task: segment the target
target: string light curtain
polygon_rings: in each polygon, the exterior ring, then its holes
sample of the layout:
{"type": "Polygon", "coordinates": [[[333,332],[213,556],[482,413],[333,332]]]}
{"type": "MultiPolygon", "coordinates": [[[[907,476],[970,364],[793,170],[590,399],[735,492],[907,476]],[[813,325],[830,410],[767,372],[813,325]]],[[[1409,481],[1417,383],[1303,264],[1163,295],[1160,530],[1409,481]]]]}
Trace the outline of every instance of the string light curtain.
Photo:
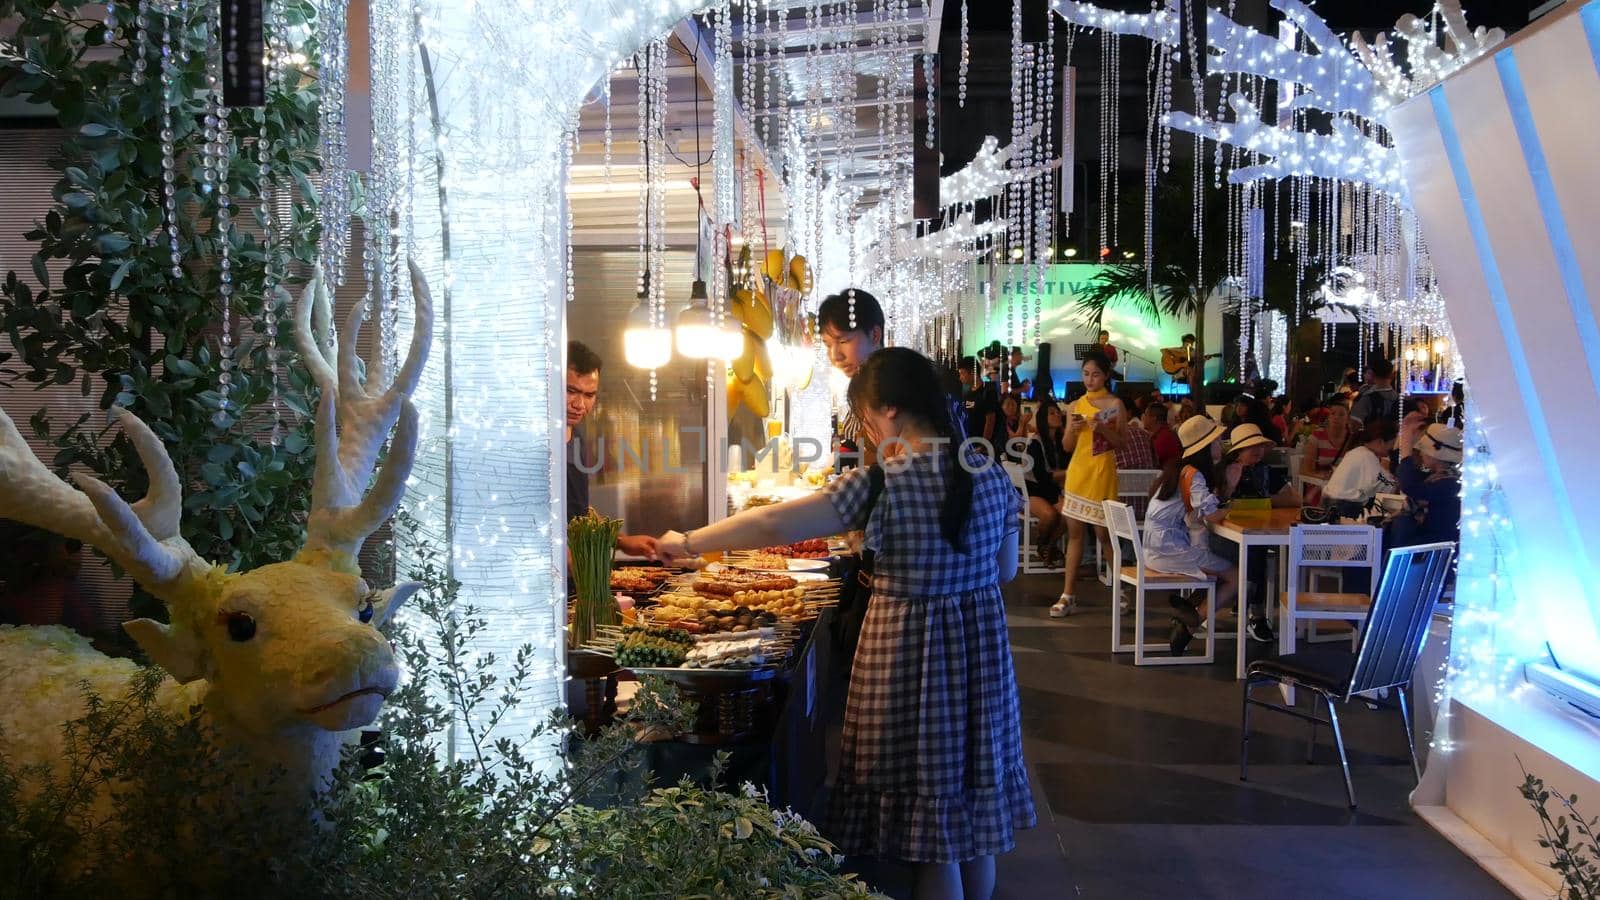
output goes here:
{"type": "MultiPolygon", "coordinates": [[[[406,510],[417,520],[413,535],[398,535],[399,567],[414,565],[418,537],[448,548],[447,573],[461,584],[461,600],[475,607],[488,626],[474,653],[495,656],[500,677],[510,676],[520,645],[532,644],[534,685],[500,724],[500,733],[520,746],[537,723],[563,704],[565,673],[564,377],[567,216],[564,193],[571,123],[584,96],[621,61],[699,6],[688,0],[665,0],[645,7],[627,0],[527,0],[465,7],[442,0],[425,0],[410,9],[416,37],[399,51],[415,55],[415,65],[379,66],[373,74],[374,117],[408,109],[432,164],[417,167],[410,200],[415,225],[409,239],[434,288],[439,309],[430,370],[416,394],[425,434],[406,510]],[[415,81],[388,72],[416,71],[415,81]],[[406,97],[426,98],[413,108],[406,97]],[[425,224],[436,210],[438,226],[425,224]]],[[[374,31],[376,59],[405,27],[406,8],[385,7],[395,20],[374,31]]],[[[531,748],[554,764],[558,747],[531,748]]]]}

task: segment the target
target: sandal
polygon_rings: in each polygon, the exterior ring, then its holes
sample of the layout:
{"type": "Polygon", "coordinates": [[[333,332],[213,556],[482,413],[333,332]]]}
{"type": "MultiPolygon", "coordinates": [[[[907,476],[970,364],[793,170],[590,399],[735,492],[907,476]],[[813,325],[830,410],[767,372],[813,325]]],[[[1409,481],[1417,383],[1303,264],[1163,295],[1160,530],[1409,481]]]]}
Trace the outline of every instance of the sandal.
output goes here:
{"type": "Polygon", "coordinates": [[[1058,598],[1057,602],[1049,608],[1049,616],[1052,618],[1064,618],[1076,611],[1076,601],[1074,596],[1063,594],[1058,598]]]}

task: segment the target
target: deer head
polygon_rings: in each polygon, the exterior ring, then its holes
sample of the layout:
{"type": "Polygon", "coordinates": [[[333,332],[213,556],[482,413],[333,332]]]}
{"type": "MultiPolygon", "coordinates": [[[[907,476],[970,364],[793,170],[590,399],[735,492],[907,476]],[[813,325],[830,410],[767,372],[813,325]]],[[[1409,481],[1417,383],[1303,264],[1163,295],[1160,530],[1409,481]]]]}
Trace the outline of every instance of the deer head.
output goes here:
{"type": "MultiPolygon", "coordinates": [[[[161,440],[136,416],[118,407],[111,412],[132,442],[150,478],[145,498],[129,504],[96,477],[76,475],[77,490],[60,480],[29,451],[11,420],[0,411],[0,515],[75,538],[99,549],[166,605],[171,624],[140,618],[123,626],[157,664],[182,684],[204,679],[206,708],[248,732],[264,734],[305,727],[337,732],[369,723],[397,682],[398,670],[388,643],[376,629],[420,587],[414,582],[375,592],[362,581],[356,559],[362,543],[398,507],[414,458],[418,417],[409,399],[425,363],[431,332],[432,302],[421,273],[411,265],[416,314],[412,342],[404,365],[387,389],[371,390],[360,381],[355,350],[361,310],[352,313],[336,352],[326,345],[329,299],[319,277],[304,291],[297,313],[299,348],[322,393],[316,420],[316,465],[306,543],[294,559],[235,574],[203,560],[179,534],[182,485],[161,440]],[[394,434],[387,460],[368,491],[377,454],[392,427],[394,434]]],[[[369,385],[379,385],[384,375],[381,359],[369,364],[369,385]]]]}

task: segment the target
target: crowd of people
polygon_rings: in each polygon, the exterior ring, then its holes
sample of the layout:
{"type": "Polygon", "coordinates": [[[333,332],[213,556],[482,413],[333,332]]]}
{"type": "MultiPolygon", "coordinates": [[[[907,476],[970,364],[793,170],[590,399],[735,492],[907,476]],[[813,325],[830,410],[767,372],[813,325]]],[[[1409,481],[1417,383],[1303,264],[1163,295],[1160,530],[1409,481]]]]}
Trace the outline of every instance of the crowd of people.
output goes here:
{"type": "MultiPolygon", "coordinates": [[[[1160,470],[1145,511],[1150,567],[1154,571],[1219,577],[1218,604],[1226,606],[1237,592],[1232,565],[1215,552],[1203,526],[1231,499],[1257,499],[1278,507],[1320,507],[1327,519],[1382,523],[1387,547],[1455,539],[1459,527],[1462,399],[1459,386],[1450,398],[1402,397],[1394,386],[1394,367],[1375,355],[1358,378],[1352,370],[1319,402],[1302,410],[1268,382],[1236,395],[1216,421],[1190,397],[1114,394],[1115,352],[1103,331],[1096,347],[1082,354],[1080,374],[1082,390],[1070,403],[1050,396],[1027,397],[1019,387],[1033,383],[1015,372],[1025,357],[1020,348],[1010,348],[1008,377],[986,378],[981,359],[961,360],[962,405],[967,433],[989,446],[1007,448],[1007,459],[1023,466],[1036,555],[1045,565],[1065,568],[1065,583],[1049,614],[1058,618],[1072,614],[1091,538],[1101,546],[1100,559],[1109,557],[1101,503],[1119,497],[1117,472],[1160,470]],[[1298,452],[1298,474],[1268,460],[1274,448],[1298,452]]],[[[1180,653],[1205,613],[1180,603],[1174,621],[1173,648],[1180,653]]],[[[1248,633],[1258,641],[1276,640],[1263,609],[1249,608],[1248,633]]],[[[1265,583],[1247,592],[1252,599],[1266,596],[1265,583]]],[[[1252,564],[1252,571],[1264,580],[1268,568],[1252,564]]]]}

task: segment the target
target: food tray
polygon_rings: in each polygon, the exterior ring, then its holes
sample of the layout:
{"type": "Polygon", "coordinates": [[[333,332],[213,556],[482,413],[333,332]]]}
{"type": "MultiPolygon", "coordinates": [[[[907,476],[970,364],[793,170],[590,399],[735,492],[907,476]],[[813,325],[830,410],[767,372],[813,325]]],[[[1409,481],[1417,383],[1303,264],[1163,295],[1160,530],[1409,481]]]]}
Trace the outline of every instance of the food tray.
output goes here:
{"type": "Polygon", "coordinates": [[[774,665],[768,664],[760,667],[750,668],[699,668],[691,669],[678,667],[670,668],[632,668],[628,670],[639,676],[656,676],[692,688],[701,685],[712,685],[718,688],[725,688],[728,683],[741,681],[756,682],[771,680],[777,676],[778,668],[774,665]]]}

